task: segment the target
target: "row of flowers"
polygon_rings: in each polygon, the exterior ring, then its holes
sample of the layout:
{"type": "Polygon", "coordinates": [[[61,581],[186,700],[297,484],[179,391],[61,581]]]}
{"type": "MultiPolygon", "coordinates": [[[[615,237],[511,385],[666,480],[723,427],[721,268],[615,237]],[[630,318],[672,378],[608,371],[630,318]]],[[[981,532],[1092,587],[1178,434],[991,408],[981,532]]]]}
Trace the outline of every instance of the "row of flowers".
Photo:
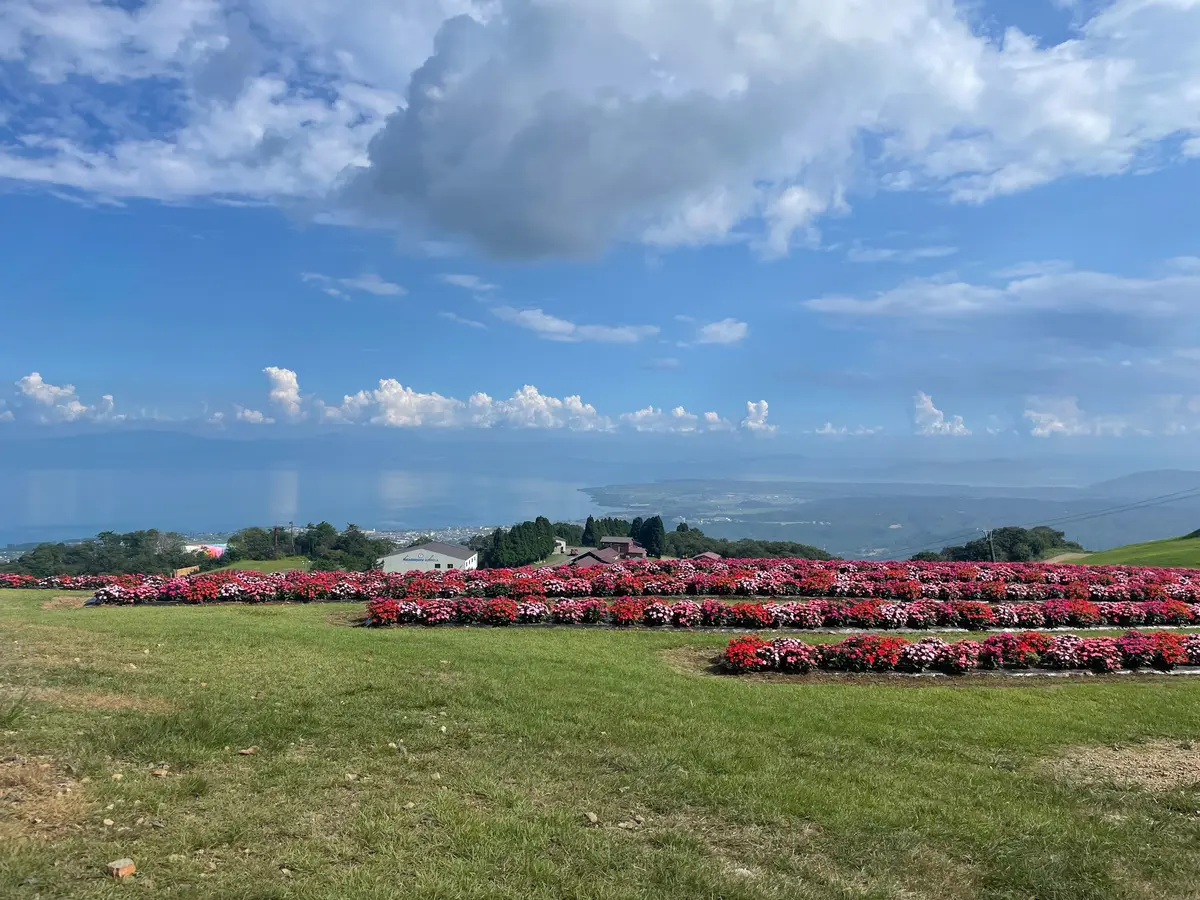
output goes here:
{"type": "Polygon", "coordinates": [[[936,671],[948,674],[963,674],[971,670],[1028,669],[1088,670],[1101,673],[1141,669],[1172,670],[1180,664],[1200,665],[1200,635],[1131,631],[1120,637],[1082,637],[1072,634],[1051,635],[1035,632],[994,634],[982,641],[966,640],[948,642],[934,636],[912,641],[893,635],[857,634],[835,643],[811,644],[792,639],[767,640],[757,635],[738,637],[730,641],[722,656],[725,667],[734,673],[775,672],[803,674],[817,669],[852,672],[909,672],[936,671]]]}
{"type": "Polygon", "coordinates": [[[245,601],[365,600],[379,595],[399,599],[509,598],[516,601],[600,597],[784,597],[890,601],[897,604],[925,601],[1026,604],[1054,600],[1089,600],[1095,602],[1200,602],[1200,570],[1032,564],[878,563],[771,559],[753,560],[631,562],[585,570],[563,567],[481,570],[455,570],[401,574],[333,572],[260,573],[241,571],[211,572],[179,579],[160,576],[60,576],[42,579],[0,574],[0,586],[94,590],[102,602],[132,603],[171,600],[188,602],[245,601]]]}
{"type": "Polygon", "coordinates": [[[852,602],[834,599],[785,603],[729,602],[711,598],[703,601],[654,599],[630,597],[608,600],[593,598],[555,600],[463,597],[454,598],[400,599],[380,596],[369,601],[367,624],[375,626],[402,625],[479,624],[503,625],[545,623],[665,626],[682,627],[798,628],[805,629],[848,627],[883,629],[950,627],[984,630],[998,628],[1081,627],[1200,624],[1200,605],[1176,601],[1096,602],[1085,600],[1054,600],[1037,603],[991,605],[975,601],[918,601],[911,603],[852,602]]]}

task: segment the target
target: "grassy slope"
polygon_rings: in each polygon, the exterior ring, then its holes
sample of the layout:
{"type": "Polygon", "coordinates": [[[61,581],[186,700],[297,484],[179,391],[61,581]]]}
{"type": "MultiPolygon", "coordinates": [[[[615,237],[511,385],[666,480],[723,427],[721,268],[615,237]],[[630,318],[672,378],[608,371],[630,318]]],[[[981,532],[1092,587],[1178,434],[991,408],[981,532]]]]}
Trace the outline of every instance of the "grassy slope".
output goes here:
{"type": "Polygon", "coordinates": [[[1039,775],[1038,762],[1072,745],[1195,738],[1200,731],[1200,679],[1119,679],[988,687],[791,683],[712,677],[672,665],[671,649],[721,647],[726,636],[682,633],[530,629],[400,629],[377,632],[331,625],[357,608],[317,606],[42,609],[47,592],[0,591],[0,681],[11,698],[28,687],[65,691],[56,697],[35,694],[24,717],[0,730],[0,757],[46,755],[88,777],[80,831],[66,830],[56,842],[0,840],[0,896],[17,896],[22,880],[36,878],[42,897],[127,897],[129,888],[98,877],[97,866],[128,854],[158,892],[184,898],[615,898],[1143,898],[1191,895],[1200,866],[1200,797],[1186,790],[1160,795],[1097,785],[1087,788],[1039,775]],[[96,693],[167,701],[165,711],[100,709],[96,693]],[[165,761],[172,777],[153,778],[148,771],[165,761]],[[640,829],[620,829],[634,814],[646,819],[640,829]],[[601,826],[587,827],[584,812],[596,812],[601,826]],[[252,757],[233,752],[251,744],[262,749],[252,757]]]}
{"type": "Polygon", "coordinates": [[[1127,545],[1091,554],[1079,561],[1087,564],[1100,565],[1118,565],[1116,564],[1173,567],[1200,567],[1200,538],[1174,538],[1153,542],[1127,545]]]}
{"type": "Polygon", "coordinates": [[[297,556],[271,560],[243,560],[217,570],[230,569],[255,571],[260,572],[283,572],[293,570],[307,570],[310,563],[306,557],[297,556]]]}

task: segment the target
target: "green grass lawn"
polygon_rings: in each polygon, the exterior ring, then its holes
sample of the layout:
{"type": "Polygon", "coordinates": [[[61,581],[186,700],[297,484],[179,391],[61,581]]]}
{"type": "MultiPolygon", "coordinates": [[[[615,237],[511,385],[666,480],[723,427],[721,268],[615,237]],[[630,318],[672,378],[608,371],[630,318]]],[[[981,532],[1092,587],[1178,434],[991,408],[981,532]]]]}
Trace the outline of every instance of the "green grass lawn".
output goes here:
{"type": "Polygon", "coordinates": [[[1200,567],[1200,538],[1182,537],[1145,543],[1127,545],[1091,554],[1077,561],[1088,565],[1128,565],[1174,567],[1200,567]]]}
{"type": "Polygon", "coordinates": [[[214,571],[230,570],[244,570],[269,573],[297,570],[307,571],[311,562],[305,557],[301,556],[296,556],[270,560],[242,560],[214,571]]]}
{"type": "Polygon", "coordinates": [[[1123,746],[1163,739],[1180,757],[1199,758],[1179,742],[1200,739],[1200,679],[1100,678],[985,686],[746,679],[708,675],[695,662],[723,646],[728,636],[679,632],[560,629],[360,629],[343,626],[360,608],[335,605],[65,609],[46,591],[0,591],[0,896],[94,898],[161,895],[173,898],[508,898],[612,900],[628,898],[1033,898],[1044,899],[1195,897],[1200,866],[1200,795],[1192,784],[1157,792],[1103,781],[1087,784],[1050,774],[1044,765],[1072,748],[1123,746]],[[100,874],[105,863],[128,855],[139,867],[133,883],[117,884],[100,874]]]}

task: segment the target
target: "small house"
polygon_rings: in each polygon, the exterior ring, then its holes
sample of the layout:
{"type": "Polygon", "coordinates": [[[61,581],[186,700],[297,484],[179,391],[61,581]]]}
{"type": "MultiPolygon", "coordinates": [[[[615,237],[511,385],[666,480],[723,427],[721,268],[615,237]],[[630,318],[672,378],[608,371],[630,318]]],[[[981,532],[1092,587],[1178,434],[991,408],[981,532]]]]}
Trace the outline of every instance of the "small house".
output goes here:
{"type": "Polygon", "coordinates": [[[476,569],[478,565],[478,552],[467,547],[435,541],[426,543],[401,550],[384,557],[378,562],[378,566],[384,573],[402,573],[414,571],[435,571],[455,569],[476,569]]]}

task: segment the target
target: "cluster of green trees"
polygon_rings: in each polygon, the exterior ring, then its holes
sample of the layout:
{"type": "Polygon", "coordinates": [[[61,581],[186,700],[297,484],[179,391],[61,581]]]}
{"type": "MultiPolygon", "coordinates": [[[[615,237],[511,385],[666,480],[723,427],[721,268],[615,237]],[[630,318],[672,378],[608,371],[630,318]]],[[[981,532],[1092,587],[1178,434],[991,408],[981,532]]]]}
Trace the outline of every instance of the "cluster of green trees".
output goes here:
{"type": "Polygon", "coordinates": [[[631,533],[632,523],[626,520],[608,517],[597,519],[589,515],[576,543],[591,547],[597,547],[601,539],[605,537],[632,537],[636,540],[636,536],[631,533]]]}
{"type": "Polygon", "coordinates": [[[479,566],[483,568],[501,568],[525,566],[544,560],[553,553],[556,534],[554,527],[546,517],[539,517],[535,520],[519,523],[508,529],[497,528],[491,535],[479,535],[468,541],[468,547],[480,553],[479,566]]]}
{"type": "Polygon", "coordinates": [[[125,533],[102,531],[95,539],[72,544],[58,543],[42,543],[27,551],[13,563],[0,567],[0,571],[42,577],[63,574],[76,575],[123,574],[140,573],[169,574],[178,569],[194,566],[213,568],[224,564],[202,552],[188,552],[184,550],[184,538],[179,534],[152,529],[125,533]]]}
{"type": "Polygon", "coordinates": [[[392,551],[395,546],[390,540],[372,537],[352,523],[342,532],[331,524],[323,521],[315,524],[311,523],[295,532],[253,527],[240,530],[230,537],[223,563],[227,564],[242,560],[268,560],[299,555],[310,559],[310,568],[316,570],[365,571],[375,567],[378,560],[392,551]]]}
{"type": "Polygon", "coordinates": [[[685,558],[704,552],[714,552],[728,558],[787,558],[830,559],[830,555],[817,547],[792,542],[745,539],[733,541],[706,536],[701,530],[689,527],[687,523],[680,523],[674,531],[666,532],[661,516],[656,515],[647,519],[635,518],[632,522],[617,518],[599,518],[589,517],[583,526],[571,523],[555,523],[553,527],[557,535],[571,544],[586,546],[598,546],[602,538],[612,536],[632,537],[645,547],[649,556],[670,556],[685,558]]]}
{"type": "Polygon", "coordinates": [[[1063,531],[1058,531],[1046,526],[1038,526],[1031,529],[1009,526],[995,529],[982,537],[962,545],[944,547],[940,552],[926,551],[913,556],[913,560],[932,561],[963,561],[1032,562],[1060,553],[1084,551],[1079,543],[1067,540],[1063,531]]]}
{"type": "Polygon", "coordinates": [[[666,534],[666,554],[682,558],[689,558],[704,552],[714,552],[726,558],[736,559],[761,558],[794,558],[826,560],[834,557],[819,548],[805,544],[783,541],[767,541],[755,539],[728,540],[706,536],[699,528],[690,527],[685,523],[680,523],[675,530],[666,534]]]}

